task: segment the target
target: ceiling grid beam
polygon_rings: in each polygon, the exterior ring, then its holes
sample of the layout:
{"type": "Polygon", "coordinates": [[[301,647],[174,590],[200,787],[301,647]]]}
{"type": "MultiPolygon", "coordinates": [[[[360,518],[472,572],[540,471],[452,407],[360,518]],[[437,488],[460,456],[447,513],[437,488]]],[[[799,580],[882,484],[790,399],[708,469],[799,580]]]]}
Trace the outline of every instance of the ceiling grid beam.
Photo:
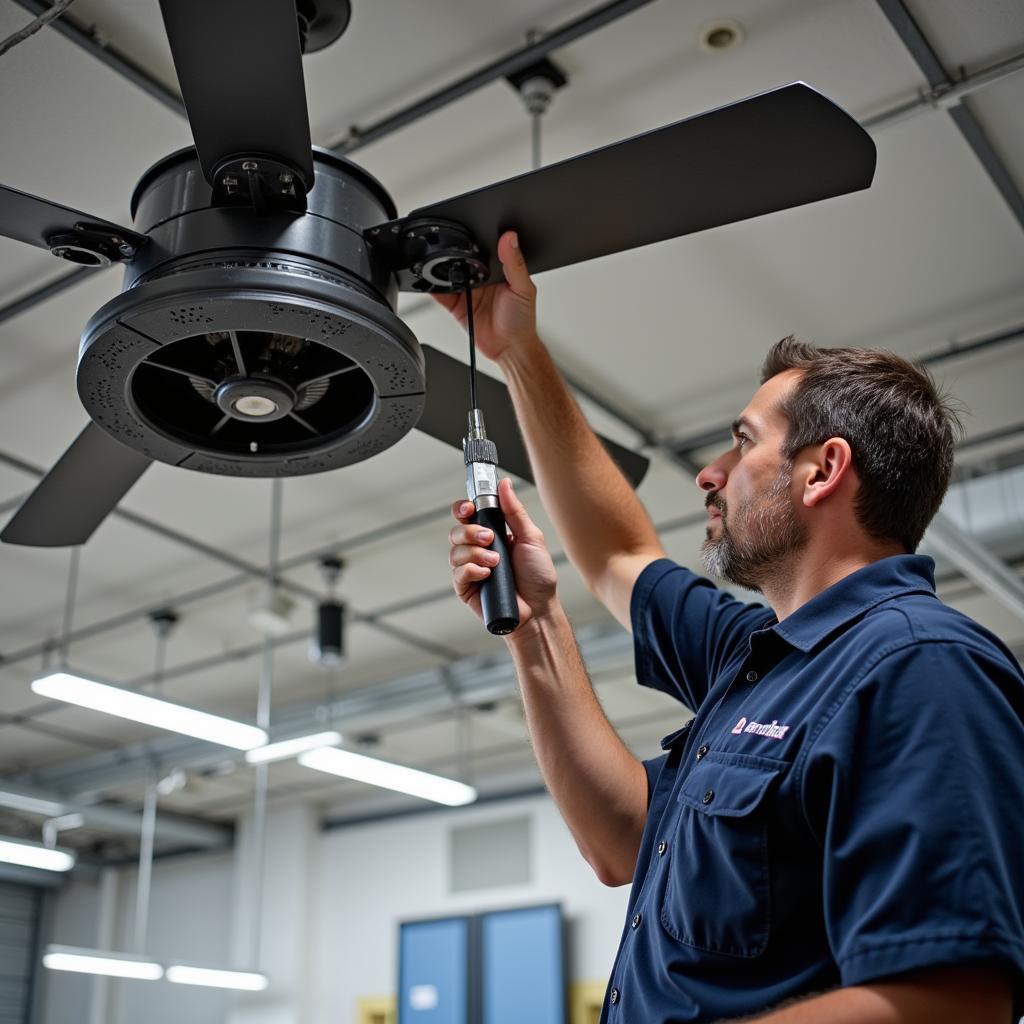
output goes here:
{"type": "MultiPolygon", "coordinates": [[[[961,101],[950,106],[948,113],[1020,225],[1024,229],[1024,197],[973,112],[961,101]]],[[[946,72],[934,50],[902,0],[877,0],[878,5],[933,90],[942,90],[955,87],[956,83],[946,72]]]]}

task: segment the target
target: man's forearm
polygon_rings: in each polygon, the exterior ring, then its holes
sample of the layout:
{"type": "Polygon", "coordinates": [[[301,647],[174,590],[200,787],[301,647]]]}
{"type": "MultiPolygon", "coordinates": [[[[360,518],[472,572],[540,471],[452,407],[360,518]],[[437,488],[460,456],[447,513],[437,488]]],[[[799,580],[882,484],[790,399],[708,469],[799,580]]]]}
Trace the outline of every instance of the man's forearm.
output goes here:
{"type": "Polygon", "coordinates": [[[896,977],[891,980],[841,988],[802,1000],[762,1015],[740,1021],[732,1020],[727,1024],[937,1024],[1007,1024],[1011,1017],[1011,997],[1008,977],[1001,970],[984,967],[951,966],[925,969],[896,977]]]}
{"type": "Polygon", "coordinates": [[[570,624],[559,606],[549,613],[533,620],[509,637],[508,644],[520,683],[530,735],[544,779],[580,849],[605,884],[623,884],[631,879],[646,817],[647,783],[643,765],[629,752],[608,721],[596,697],[579,654],[570,624]]]}
{"type": "Polygon", "coordinates": [[[507,380],[542,500],[564,544],[570,559],[590,585],[610,554],[660,546],[646,510],[583,416],[543,343],[537,339],[510,347],[499,362],[507,380]]]}

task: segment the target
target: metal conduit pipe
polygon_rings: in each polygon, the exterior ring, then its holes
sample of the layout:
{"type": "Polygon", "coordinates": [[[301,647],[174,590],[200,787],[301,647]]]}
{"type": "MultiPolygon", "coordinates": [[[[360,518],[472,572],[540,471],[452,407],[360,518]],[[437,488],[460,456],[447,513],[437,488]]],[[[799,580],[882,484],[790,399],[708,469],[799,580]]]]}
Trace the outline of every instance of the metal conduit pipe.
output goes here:
{"type": "Polygon", "coordinates": [[[651,0],[613,0],[525,46],[492,62],[382,120],[363,128],[354,125],[345,137],[331,144],[330,148],[340,155],[346,155],[367,144],[383,137],[500,78],[514,74],[539,61],[554,51],[651,2],[651,0]]]}
{"type": "MultiPolygon", "coordinates": [[[[184,104],[180,96],[121,51],[105,42],[101,33],[95,26],[82,27],[73,17],[63,15],[48,23],[50,27],[83,49],[90,55],[127,80],[168,109],[180,116],[185,117],[184,104]]],[[[41,0],[14,0],[23,8],[36,17],[46,12],[52,5],[41,0]]]]}
{"type": "Polygon", "coordinates": [[[930,43],[902,0],[877,0],[878,5],[931,87],[927,102],[945,109],[1010,209],[1020,226],[1024,228],[1024,197],[972,110],[959,102],[968,92],[1019,71],[1024,65],[1020,55],[974,76],[970,89],[967,81],[955,82],[950,78],[930,43]]]}

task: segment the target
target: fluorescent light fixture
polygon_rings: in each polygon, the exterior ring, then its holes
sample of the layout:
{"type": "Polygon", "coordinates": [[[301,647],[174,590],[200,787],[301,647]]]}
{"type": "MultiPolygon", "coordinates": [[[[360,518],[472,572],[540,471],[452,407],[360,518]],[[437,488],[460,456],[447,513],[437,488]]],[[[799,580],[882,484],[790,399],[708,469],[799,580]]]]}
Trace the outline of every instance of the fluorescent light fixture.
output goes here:
{"type": "Polygon", "coordinates": [[[342,742],[342,735],[336,731],[329,731],[282,740],[249,750],[245,755],[246,761],[252,764],[264,763],[294,757],[303,752],[323,747],[334,747],[342,742]]]}
{"type": "Polygon", "coordinates": [[[337,748],[321,748],[300,754],[298,758],[299,763],[310,768],[452,806],[459,806],[471,803],[477,799],[476,789],[460,782],[337,748]]]}
{"type": "Polygon", "coordinates": [[[71,870],[75,863],[75,855],[65,850],[47,847],[43,845],[24,841],[0,838],[0,862],[59,872],[71,870]]]}
{"type": "Polygon", "coordinates": [[[49,969],[142,980],[159,980],[164,974],[161,965],[146,958],[118,952],[101,951],[74,947],[50,945],[43,957],[43,965],[49,969]]]}
{"type": "Polygon", "coordinates": [[[168,966],[166,973],[166,979],[172,983],[249,991],[263,991],[268,987],[269,979],[263,973],[198,967],[179,964],[168,966]]]}
{"type": "Polygon", "coordinates": [[[266,744],[268,736],[262,729],[83,677],[64,671],[56,671],[35,679],[31,685],[32,690],[40,695],[233,748],[247,750],[266,744]]]}

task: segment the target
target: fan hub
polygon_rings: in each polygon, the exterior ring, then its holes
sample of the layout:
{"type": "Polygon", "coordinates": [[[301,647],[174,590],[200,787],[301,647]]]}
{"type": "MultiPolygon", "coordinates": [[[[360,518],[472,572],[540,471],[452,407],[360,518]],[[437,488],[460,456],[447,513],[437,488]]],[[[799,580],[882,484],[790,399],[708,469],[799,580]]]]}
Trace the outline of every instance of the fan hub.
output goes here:
{"type": "Polygon", "coordinates": [[[217,387],[213,396],[217,405],[225,414],[243,422],[270,422],[289,415],[297,403],[297,395],[285,382],[270,378],[253,378],[243,377],[226,380],[217,387]]]}

